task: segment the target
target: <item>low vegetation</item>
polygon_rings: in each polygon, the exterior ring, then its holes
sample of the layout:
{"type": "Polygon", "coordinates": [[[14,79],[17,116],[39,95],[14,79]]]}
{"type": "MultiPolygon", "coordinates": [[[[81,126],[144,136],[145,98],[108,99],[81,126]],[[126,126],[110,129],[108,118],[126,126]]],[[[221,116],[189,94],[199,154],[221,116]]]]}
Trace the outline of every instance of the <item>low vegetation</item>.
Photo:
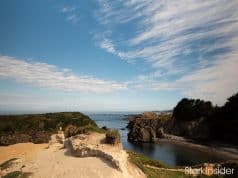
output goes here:
{"type": "Polygon", "coordinates": [[[15,160],[17,160],[17,158],[13,158],[11,159],[6,161],[0,164],[0,169],[3,170],[8,168],[11,167],[15,160]]]}
{"type": "Polygon", "coordinates": [[[0,116],[0,145],[8,145],[17,143],[22,142],[45,143],[49,141],[51,134],[57,132],[61,127],[64,131],[70,125],[77,128],[78,132],[83,131],[90,131],[90,130],[99,132],[103,130],[98,127],[96,123],[87,116],[79,112],[61,112],[59,113],[36,114],[24,115],[4,115],[0,116]]]}
{"type": "Polygon", "coordinates": [[[129,156],[129,160],[138,167],[145,173],[148,178],[189,178],[189,176],[185,175],[183,172],[179,171],[171,171],[168,169],[172,168],[161,162],[156,160],[152,160],[145,156],[136,152],[128,151],[129,156]]]}
{"type": "Polygon", "coordinates": [[[99,126],[89,124],[85,126],[80,126],[78,127],[74,125],[71,124],[67,126],[66,127],[64,130],[65,136],[66,138],[69,137],[79,134],[83,134],[91,132],[96,132],[103,133],[107,132],[102,128],[97,127],[99,126]]]}
{"type": "Polygon", "coordinates": [[[110,130],[109,129],[106,133],[106,143],[111,144],[116,144],[120,143],[120,134],[118,130],[114,129],[110,130]]]}
{"type": "Polygon", "coordinates": [[[142,112],[141,118],[146,119],[154,119],[158,118],[158,115],[154,112],[144,112],[143,114],[142,112]]]}
{"type": "Polygon", "coordinates": [[[15,171],[8,173],[1,178],[27,178],[31,176],[33,174],[29,172],[16,171],[15,171]]]}
{"type": "MultiPolygon", "coordinates": [[[[148,178],[191,178],[195,177],[200,178],[237,178],[238,174],[237,170],[238,166],[238,162],[229,162],[221,163],[221,166],[224,167],[234,168],[235,171],[233,175],[209,175],[211,176],[203,175],[187,175],[183,172],[185,167],[181,166],[177,167],[173,167],[167,166],[167,165],[156,160],[152,160],[149,158],[141,154],[132,151],[128,151],[129,159],[132,163],[138,167],[145,173],[148,178]]],[[[204,165],[194,165],[193,168],[199,168],[204,165]]]]}

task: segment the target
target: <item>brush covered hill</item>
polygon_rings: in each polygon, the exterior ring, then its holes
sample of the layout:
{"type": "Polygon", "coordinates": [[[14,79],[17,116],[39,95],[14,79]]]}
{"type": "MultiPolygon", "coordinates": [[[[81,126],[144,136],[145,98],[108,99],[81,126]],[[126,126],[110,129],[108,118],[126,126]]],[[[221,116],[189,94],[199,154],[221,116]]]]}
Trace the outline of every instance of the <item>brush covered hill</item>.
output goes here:
{"type": "Polygon", "coordinates": [[[36,114],[22,115],[0,115],[0,145],[9,145],[22,142],[44,143],[48,143],[50,138],[51,134],[55,133],[59,130],[60,126],[66,134],[70,136],[76,134],[85,132],[91,130],[100,131],[96,123],[87,116],[79,112],[61,112],[57,113],[36,114]]]}

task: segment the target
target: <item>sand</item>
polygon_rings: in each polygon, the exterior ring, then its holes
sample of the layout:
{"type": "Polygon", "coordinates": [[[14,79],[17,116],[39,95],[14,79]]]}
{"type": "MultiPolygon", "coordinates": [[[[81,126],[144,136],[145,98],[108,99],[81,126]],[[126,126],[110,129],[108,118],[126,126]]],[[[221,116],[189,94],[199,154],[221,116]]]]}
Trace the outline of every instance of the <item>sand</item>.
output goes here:
{"type": "Polygon", "coordinates": [[[82,158],[73,156],[70,151],[61,144],[55,144],[48,146],[48,144],[41,144],[23,143],[18,144],[5,147],[0,147],[0,158],[1,162],[8,160],[12,158],[21,158],[13,166],[1,174],[5,174],[8,172],[16,171],[20,170],[24,172],[32,172],[31,178],[94,178],[134,178],[145,178],[145,176],[138,168],[131,164],[126,165],[127,169],[126,174],[122,171],[116,169],[110,165],[110,163],[103,159],[96,157],[86,157],[82,158]]]}
{"type": "Polygon", "coordinates": [[[12,158],[21,158],[27,161],[29,161],[35,159],[38,153],[44,149],[49,145],[47,144],[42,144],[24,143],[20,143],[16,144],[8,146],[0,146],[0,163],[1,163],[8,160],[12,158]]]}

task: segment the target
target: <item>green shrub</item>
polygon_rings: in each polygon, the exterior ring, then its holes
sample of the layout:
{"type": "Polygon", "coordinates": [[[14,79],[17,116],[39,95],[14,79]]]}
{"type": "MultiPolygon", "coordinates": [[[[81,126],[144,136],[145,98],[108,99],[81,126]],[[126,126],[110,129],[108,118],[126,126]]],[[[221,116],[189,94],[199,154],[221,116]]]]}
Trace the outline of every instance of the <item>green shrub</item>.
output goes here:
{"type": "Polygon", "coordinates": [[[47,143],[50,139],[50,135],[57,132],[61,126],[64,131],[69,125],[73,126],[77,129],[71,135],[80,133],[89,130],[99,131],[97,124],[87,116],[79,112],[60,112],[58,113],[37,114],[23,115],[4,115],[0,116],[0,145],[8,145],[23,142],[43,143],[47,143]]]}

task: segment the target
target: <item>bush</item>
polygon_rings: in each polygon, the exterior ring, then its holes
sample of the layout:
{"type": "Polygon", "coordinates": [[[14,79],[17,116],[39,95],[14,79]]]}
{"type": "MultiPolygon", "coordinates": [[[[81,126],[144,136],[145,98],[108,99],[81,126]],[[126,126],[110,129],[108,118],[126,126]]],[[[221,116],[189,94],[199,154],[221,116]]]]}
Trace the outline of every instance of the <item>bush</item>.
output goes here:
{"type": "Polygon", "coordinates": [[[115,129],[116,130],[110,130],[106,132],[106,143],[116,145],[114,144],[119,144],[120,142],[120,135],[119,131],[115,129]]]}
{"type": "Polygon", "coordinates": [[[99,130],[99,129],[95,122],[85,115],[79,112],[61,112],[59,113],[36,114],[24,115],[4,115],[0,116],[0,145],[8,145],[23,142],[44,143],[48,142],[51,134],[56,133],[61,126],[64,131],[67,127],[67,135],[72,135],[84,132],[85,128],[89,131],[91,129],[95,131],[99,130]],[[73,125],[76,129],[73,131],[72,127],[73,125]],[[68,126],[71,126],[70,132],[68,127],[68,126]]]}

